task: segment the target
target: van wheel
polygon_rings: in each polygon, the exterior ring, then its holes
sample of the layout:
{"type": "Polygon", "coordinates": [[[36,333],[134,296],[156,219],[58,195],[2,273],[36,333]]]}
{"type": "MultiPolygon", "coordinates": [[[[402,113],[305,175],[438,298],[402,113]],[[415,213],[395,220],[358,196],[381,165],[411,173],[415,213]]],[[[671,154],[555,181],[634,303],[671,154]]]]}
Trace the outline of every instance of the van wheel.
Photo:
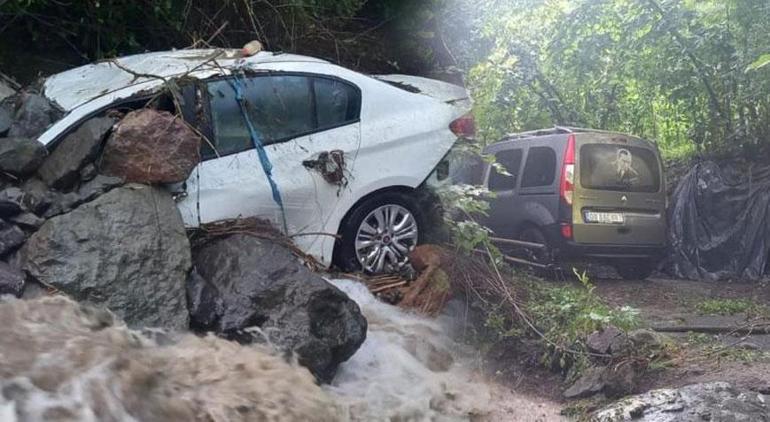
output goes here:
{"type": "Polygon", "coordinates": [[[542,244],[547,247],[544,249],[534,249],[522,248],[525,258],[535,263],[545,265],[549,265],[553,263],[553,257],[546,238],[542,231],[535,227],[531,226],[524,229],[519,235],[519,240],[534,243],[542,244]]]}
{"type": "Polygon", "coordinates": [[[633,261],[624,261],[615,265],[615,269],[624,280],[643,280],[649,277],[655,269],[655,265],[653,262],[646,260],[635,260],[633,261]]]}
{"type": "Polygon", "coordinates": [[[340,231],[341,236],[337,244],[336,265],[345,271],[363,271],[369,274],[396,273],[408,263],[408,254],[417,246],[422,234],[420,230],[425,226],[422,214],[411,196],[396,192],[388,192],[365,200],[352,211],[343,224],[340,231]]]}

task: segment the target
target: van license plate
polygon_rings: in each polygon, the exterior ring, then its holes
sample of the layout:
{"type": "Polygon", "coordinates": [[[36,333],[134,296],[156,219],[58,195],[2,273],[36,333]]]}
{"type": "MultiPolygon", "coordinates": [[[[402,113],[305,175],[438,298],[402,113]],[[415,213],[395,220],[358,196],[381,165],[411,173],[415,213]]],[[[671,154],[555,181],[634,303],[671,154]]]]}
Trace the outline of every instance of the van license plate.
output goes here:
{"type": "Polygon", "coordinates": [[[596,212],[588,211],[585,215],[586,222],[590,223],[613,224],[624,224],[624,216],[622,213],[604,212],[596,212]]]}

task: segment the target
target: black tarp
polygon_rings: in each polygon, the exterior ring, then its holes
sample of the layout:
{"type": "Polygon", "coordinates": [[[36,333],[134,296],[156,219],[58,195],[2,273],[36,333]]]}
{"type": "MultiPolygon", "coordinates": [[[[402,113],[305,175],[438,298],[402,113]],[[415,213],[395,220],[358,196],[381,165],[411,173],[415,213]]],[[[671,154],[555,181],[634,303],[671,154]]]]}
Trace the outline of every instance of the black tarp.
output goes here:
{"type": "Polygon", "coordinates": [[[759,279],[765,272],[770,244],[770,224],[768,213],[770,205],[770,166],[725,165],[721,168],[714,162],[706,161],[695,165],[682,179],[675,190],[668,213],[669,221],[669,242],[671,250],[668,265],[670,272],[679,277],[698,280],[759,279]]]}

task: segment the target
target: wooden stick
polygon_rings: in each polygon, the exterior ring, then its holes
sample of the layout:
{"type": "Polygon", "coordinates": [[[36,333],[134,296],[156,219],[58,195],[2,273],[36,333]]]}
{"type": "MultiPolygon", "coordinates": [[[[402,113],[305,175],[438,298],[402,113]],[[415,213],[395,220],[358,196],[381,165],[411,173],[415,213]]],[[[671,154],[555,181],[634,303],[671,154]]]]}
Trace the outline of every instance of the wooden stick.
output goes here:
{"type": "Polygon", "coordinates": [[[407,282],[406,281],[402,281],[400,282],[394,283],[384,286],[378,287],[374,289],[370,289],[370,292],[373,294],[377,293],[394,288],[403,286],[407,284],[407,282]]]}
{"type": "Polygon", "coordinates": [[[679,326],[657,327],[651,327],[652,331],[661,332],[681,333],[690,332],[695,332],[713,334],[717,334],[762,335],[770,334],[770,325],[762,324],[764,325],[752,327],[748,326],[740,327],[710,326],[679,326]]]}
{"type": "Polygon", "coordinates": [[[536,249],[547,249],[546,245],[537,243],[518,240],[511,239],[507,239],[495,237],[490,237],[490,240],[494,243],[510,244],[513,245],[536,249]]]}

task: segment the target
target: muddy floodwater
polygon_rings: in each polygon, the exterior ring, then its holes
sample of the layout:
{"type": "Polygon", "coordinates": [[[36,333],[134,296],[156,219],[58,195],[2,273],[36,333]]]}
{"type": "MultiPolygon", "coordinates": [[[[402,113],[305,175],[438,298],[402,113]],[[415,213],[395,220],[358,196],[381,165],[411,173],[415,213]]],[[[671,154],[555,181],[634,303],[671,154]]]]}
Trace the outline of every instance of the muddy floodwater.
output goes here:
{"type": "Polygon", "coordinates": [[[435,320],[412,314],[382,302],[373,297],[363,284],[346,280],[332,280],[334,284],[358,303],[367,319],[369,327],[366,341],[350,360],[342,364],[333,383],[325,388],[340,406],[346,420],[359,421],[561,421],[559,405],[541,398],[522,396],[504,386],[486,380],[478,366],[478,360],[470,349],[452,340],[449,334],[450,318],[446,317],[435,320]]]}
{"type": "Polygon", "coordinates": [[[341,279],[333,282],[359,304],[369,323],[368,339],[350,360],[342,364],[332,384],[318,387],[308,370],[285,360],[262,346],[244,346],[211,336],[200,337],[185,333],[131,330],[108,312],[83,306],[61,296],[26,301],[11,300],[0,303],[0,421],[247,421],[256,420],[289,421],[560,421],[558,405],[542,399],[524,396],[485,379],[471,350],[450,339],[445,318],[428,319],[380,302],[362,284],[341,279]]]}

